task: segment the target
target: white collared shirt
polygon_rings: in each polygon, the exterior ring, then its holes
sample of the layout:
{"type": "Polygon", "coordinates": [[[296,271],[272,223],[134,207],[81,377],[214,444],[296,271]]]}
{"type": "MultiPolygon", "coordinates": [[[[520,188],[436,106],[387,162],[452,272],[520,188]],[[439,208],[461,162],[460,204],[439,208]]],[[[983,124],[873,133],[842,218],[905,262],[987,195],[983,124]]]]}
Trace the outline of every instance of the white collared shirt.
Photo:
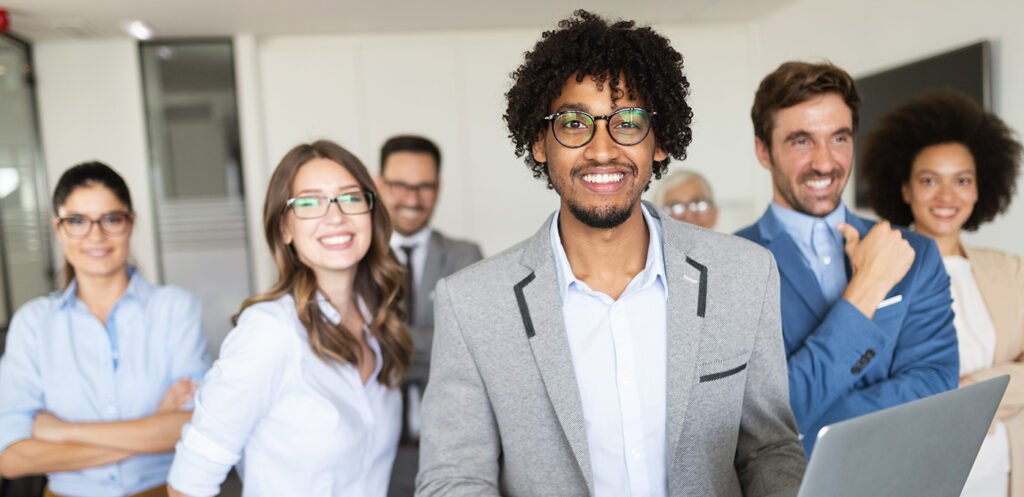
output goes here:
{"type": "Polygon", "coordinates": [[[416,287],[420,286],[422,279],[427,255],[428,243],[432,234],[432,230],[428,225],[417,232],[407,237],[400,234],[397,231],[393,232],[389,243],[395,254],[399,262],[404,265],[406,261],[405,251],[401,247],[411,245],[415,247],[412,252],[413,283],[416,287]]]}
{"type": "MultiPolygon", "coordinates": [[[[382,365],[381,347],[366,327],[362,330],[375,359],[375,370],[364,386],[354,365],[323,362],[310,348],[307,332],[298,319],[291,295],[273,301],[260,303],[247,308],[223,344],[220,357],[208,373],[196,397],[193,418],[183,431],[167,481],[176,489],[194,497],[215,496],[230,467],[238,462],[246,497],[276,497],[285,495],[385,497],[400,433],[401,397],[397,389],[388,388],[376,381],[382,365]]],[[[339,323],[340,315],[327,301],[321,298],[319,304],[327,319],[339,323]]],[[[361,306],[365,319],[370,314],[361,306]]]]}
{"type": "Polygon", "coordinates": [[[633,278],[617,300],[593,290],[574,276],[560,239],[557,213],[551,224],[551,237],[563,307],[563,316],[581,399],[595,492],[595,497],[664,497],[667,493],[666,462],[666,312],[667,288],[660,224],[642,207],[650,237],[645,268],[633,278]]]}

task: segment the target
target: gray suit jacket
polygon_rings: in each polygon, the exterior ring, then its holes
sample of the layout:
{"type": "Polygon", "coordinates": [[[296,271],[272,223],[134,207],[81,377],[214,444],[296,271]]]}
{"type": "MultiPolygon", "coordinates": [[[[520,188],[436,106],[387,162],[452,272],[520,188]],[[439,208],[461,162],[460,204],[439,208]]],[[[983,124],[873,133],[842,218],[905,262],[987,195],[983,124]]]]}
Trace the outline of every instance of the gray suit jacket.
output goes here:
{"type": "Polygon", "coordinates": [[[427,252],[421,280],[416,289],[414,309],[414,324],[410,330],[414,345],[413,360],[407,374],[407,380],[425,385],[428,378],[431,352],[434,330],[434,290],[439,280],[456,272],[482,259],[482,255],[479,245],[470,242],[448,238],[435,229],[432,233],[427,245],[427,252]]]}
{"type": "MultiPolygon", "coordinates": [[[[593,485],[581,402],[564,324],[549,231],[550,218],[533,237],[508,250],[441,281],[435,291],[436,323],[431,379],[423,404],[423,433],[417,496],[593,496],[593,485]]],[[[779,312],[779,276],[770,252],[737,237],[715,233],[671,220],[664,220],[664,250],[668,287],[666,455],[669,496],[795,496],[806,462],[790,409],[779,312]]]]}

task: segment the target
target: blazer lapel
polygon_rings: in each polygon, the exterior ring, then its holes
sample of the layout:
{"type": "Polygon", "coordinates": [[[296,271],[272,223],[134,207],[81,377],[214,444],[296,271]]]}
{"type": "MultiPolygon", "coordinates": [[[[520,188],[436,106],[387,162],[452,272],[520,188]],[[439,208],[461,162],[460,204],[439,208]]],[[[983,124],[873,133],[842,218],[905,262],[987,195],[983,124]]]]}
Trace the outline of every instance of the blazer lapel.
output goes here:
{"type": "Polygon", "coordinates": [[[563,431],[571,447],[591,494],[593,494],[593,482],[580,395],[565,328],[555,263],[553,257],[549,232],[552,216],[531,239],[524,251],[522,264],[532,271],[515,286],[517,301],[536,363],[542,377],[547,393],[563,431]]]}
{"type": "MultiPolygon", "coordinates": [[[[707,316],[706,307],[708,280],[717,276],[705,264],[707,258],[694,249],[682,229],[673,222],[663,222],[664,252],[668,292],[666,331],[667,352],[666,447],[668,451],[668,468],[673,468],[681,439],[691,392],[697,381],[696,368],[707,316]]],[[[656,209],[649,209],[653,214],[656,209]]]]}
{"type": "Polygon", "coordinates": [[[813,315],[819,320],[823,319],[824,314],[828,309],[819,284],[813,273],[807,265],[798,247],[769,209],[758,222],[759,233],[763,241],[763,246],[772,252],[782,277],[791,286],[804,302],[813,315]]]}

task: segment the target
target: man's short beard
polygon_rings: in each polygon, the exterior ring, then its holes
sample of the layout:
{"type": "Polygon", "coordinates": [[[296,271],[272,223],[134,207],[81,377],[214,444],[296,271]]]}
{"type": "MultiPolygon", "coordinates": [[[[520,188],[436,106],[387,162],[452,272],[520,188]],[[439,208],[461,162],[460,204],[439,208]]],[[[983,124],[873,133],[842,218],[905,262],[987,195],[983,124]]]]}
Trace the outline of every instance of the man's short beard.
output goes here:
{"type": "MultiPolygon", "coordinates": [[[[837,188],[834,198],[829,198],[835,203],[829,211],[830,212],[820,213],[813,212],[808,204],[804,202],[797,194],[785,175],[781,173],[773,158],[770,157],[772,178],[780,195],[789,203],[792,210],[814,217],[823,217],[834,210],[840,204],[843,188],[837,188]]],[[[836,183],[842,180],[842,175],[835,172],[831,174],[823,175],[812,173],[806,173],[797,179],[798,184],[812,178],[829,177],[836,183]]]]}
{"type": "MultiPolygon", "coordinates": [[[[587,208],[576,203],[570,198],[565,197],[572,188],[569,184],[563,185],[557,181],[553,181],[549,175],[549,182],[553,189],[565,200],[571,214],[582,223],[591,228],[598,229],[611,229],[617,227],[623,223],[631,216],[634,205],[639,199],[639,192],[631,205],[619,206],[606,206],[587,208]]],[[[625,164],[631,169],[631,173],[635,178],[638,174],[637,167],[632,164],[625,164]]],[[[651,178],[648,177],[648,184],[651,178]]]]}
{"type": "Polygon", "coordinates": [[[581,222],[591,228],[598,229],[609,229],[617,227],[623,223],[630,217],[632,210],[632,205],[620,207],[596,208],[584,208],[572,202],[568,202],[568,207],[572,215],[581,222]]]}

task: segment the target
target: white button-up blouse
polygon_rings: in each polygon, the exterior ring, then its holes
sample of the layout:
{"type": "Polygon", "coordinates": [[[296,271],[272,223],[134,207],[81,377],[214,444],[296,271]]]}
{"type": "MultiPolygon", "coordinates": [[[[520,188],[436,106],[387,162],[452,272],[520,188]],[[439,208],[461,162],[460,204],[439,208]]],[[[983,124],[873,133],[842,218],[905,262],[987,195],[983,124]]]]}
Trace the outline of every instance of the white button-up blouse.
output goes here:
{"type": "MultiPolygon", "coordinates": [[[[385,497],[400,433],[401,413],[401,393],[376,381],[383,359],[376,339],[364,328],[365,337],[374,354],[376,369],[364,386],[354,365],[323,362],[311,349],[306,330],[298,319],[293,298],[286,296],[274,301],[256,304],[246,309],[222,346],[220,357],[206,376],[196,398],[193,418],[183,431],[168,478],[171,487],[195,497],[216,495],[230,467],[237,463],[243,483],[243,497],[298,495],[313,497],[385,497]]],[[[325,316],[334,323],[341,319],[337,311],[322,297],[319,303],[325,316]]],[[[359,305],[368,323],[370,317],[364,306],[359,305]]]]}

